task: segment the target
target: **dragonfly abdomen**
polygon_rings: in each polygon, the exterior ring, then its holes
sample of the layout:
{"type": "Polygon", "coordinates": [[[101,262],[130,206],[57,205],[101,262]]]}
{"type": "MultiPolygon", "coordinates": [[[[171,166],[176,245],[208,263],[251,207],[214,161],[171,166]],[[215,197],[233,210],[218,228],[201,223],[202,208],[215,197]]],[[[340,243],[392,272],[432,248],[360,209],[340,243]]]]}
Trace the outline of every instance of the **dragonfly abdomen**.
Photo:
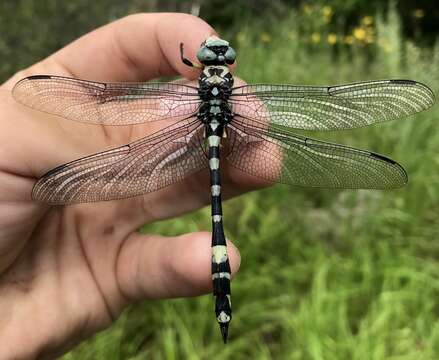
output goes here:
{"type": "Polygon", "coordinates": [[[230,285],[231,271],[227,251],[226,241],[224,233],[222,218],[221,184],[219,167],[220,165],[220,143],[224,128],[222,124],[211,124],[206,125],[206,134],[209,146],[208,156],[209,160],[211,190],[212,224],[212,261],[211,268],[212,272],[213,294],[215,297],[215,314],[220,327],[224,342],[227,342],[228,327],[232,317],[230,294],[230,285]]]}

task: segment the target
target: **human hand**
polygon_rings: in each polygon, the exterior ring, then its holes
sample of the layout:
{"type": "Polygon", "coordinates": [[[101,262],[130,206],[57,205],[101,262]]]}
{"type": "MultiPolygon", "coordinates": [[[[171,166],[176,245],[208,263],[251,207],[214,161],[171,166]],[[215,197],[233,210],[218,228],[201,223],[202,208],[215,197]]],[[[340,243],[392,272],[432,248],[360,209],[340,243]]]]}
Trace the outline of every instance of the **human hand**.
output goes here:
{"type": "MultiPolygon", "coordinates": [[[[136,231],[142,224],[174,216],[200,208],[209,202],[208,172],[201,172],[181,182],[154,193],[134,198],[100,203],[52,207],[31,201],[31,190],[37,178],[56,165],[146,136],[161,128],[159,123],[122,127],[106,127],[85,125],[24,108],[10,99],[2,98],[0,118],[0,301],[1,316],[0,320],[0,358],[30,358],[53,357],[66,351],[77,343],[111,324],[127,305],[138,300],[194,296],[211,291],[210,262],[210,233],[195,233],[166,238],[156,235],[142,235],[136,231]]],[[[193,60],[200,43],[215,32],[211,27],[198,18],[182,14],[137,14],[114,22],[84,36],[46,59],[15,75],[3,85],[1,89],[9,89],[23,77],[36,74],[53,74],[100,81],[144,81],[163,75],[179,74],[188,79],[196,79],[198,70],[188,68],[180,61],[179,42],[185,43],[185,55],[193,60]]],[[[224,195],[227,199],[259,185],[237,170],[223,166],[224,195]]],[[[238,250],[229,243],[229,256],[233,274],[237,271],[240,262],[238,250]]]]}

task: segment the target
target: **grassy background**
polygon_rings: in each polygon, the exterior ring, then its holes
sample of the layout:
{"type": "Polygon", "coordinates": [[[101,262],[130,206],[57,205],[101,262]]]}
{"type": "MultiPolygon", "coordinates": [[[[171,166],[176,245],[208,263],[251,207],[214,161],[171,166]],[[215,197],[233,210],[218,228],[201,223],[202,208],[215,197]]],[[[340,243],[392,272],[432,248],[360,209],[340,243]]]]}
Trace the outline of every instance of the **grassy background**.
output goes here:
{"type": "MultiPolygon", "coordinates": [[[[233,284],[234,317],[227,347],[222,344],[213,312],[213,299],[209,295],[194,299],[145,302],[129,308],[112,327],[66,355],[64,359],[271,359],[439,359],[439,353],[439,200],[439,133],[437,129],[438,107],[412,118],[358,130],[318,134],[312,136],[387,154],[404,165],[410,177],[408,187],[392,191],[335,191],[294,188],[279,186],[246,195],[228,202],[224,206],[226,234],[241,248],[242,262],[240,272],[233,284]]],[[[328,25],[338,16],[331,7],[306,6],[292,11],[273,26],[257,19],[225,34],[237,50],[239,62],[237,74],[249,82],[325,84],[384,78],[410,78],[425,82],[437,93],[439,89],[439,45],[421,49],[413,41],[402,37],[400,19],[397,11],[360,17],[357,24],[347,30],[328,25]]],[[[181,218],[146,226],[142,231],[171,235],[210,229],[210,212],[208,208],[181,218]]],[[[33,2],[22,0],[24,18],[34,16],[27,6],[33,2]]],[[[32,52],[32,57],[41,57],[47,49],[32,52]]],[[[4,64],[2,68],[5,74],[13,71],[4,64]]],[[[0,41],[0,51],[7,46],[0,41]]]]}

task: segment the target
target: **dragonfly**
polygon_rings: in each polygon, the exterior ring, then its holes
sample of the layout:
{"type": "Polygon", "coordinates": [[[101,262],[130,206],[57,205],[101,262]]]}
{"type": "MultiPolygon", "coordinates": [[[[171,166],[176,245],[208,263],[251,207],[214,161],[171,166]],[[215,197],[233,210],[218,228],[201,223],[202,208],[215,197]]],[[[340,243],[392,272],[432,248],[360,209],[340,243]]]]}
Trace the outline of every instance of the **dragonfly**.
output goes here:
{"type": "Polygon", "coordinates": [[[327,131],[357,128],[408,116],[428,109],[434,102],[434,94],[428,86],[412,80],[389,79],[330,86],[308,86],[261,84],[235,86],[230,67],[236,61],[236,53],[226,40],[213,36],[203,41],[193,61],[184,56],[184,46],[180,43],[180,55],[182,63],[200,70],[197,87],[170,82],[105,83],[51,75],[35,75],[20,80],[11,91],[15,99],[28,107],[76,121],[107,126],[132,125],[166,120],[171,122],[159,131],[123,146],[93,154],[55,167],[38,179],[32,190],[32,200],[53,205],[64,205],[112,200],[138,196],[161,189],[205,169],[209,169],[210,179],[212,225],[211,269],[216,320],[219,324],[223,342],[227,342],[232,313],[230,281],[231,273],[224,232],[221,192],[220,161],[267,182],[311,187],[361,189],[390,189],[403,186],[408,180],[406,172],[400,164],[378,153],[313,139],[293,133],[292,130],[327,131]]]}

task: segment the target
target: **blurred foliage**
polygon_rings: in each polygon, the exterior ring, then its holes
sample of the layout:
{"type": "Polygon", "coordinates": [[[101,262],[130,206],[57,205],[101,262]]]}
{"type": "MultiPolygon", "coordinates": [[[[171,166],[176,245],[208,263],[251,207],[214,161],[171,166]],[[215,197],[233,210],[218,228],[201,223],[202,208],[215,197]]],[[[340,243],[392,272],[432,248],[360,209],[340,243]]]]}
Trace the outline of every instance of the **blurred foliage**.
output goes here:
{"type": "MultiPolygon", "coordinates": [[[[334,0],[330,1],[252,0],[237,0],[232,2],[221,0],[204,1],[200,0],[131,0],[127,1],[115,0],[78,0],[67,2],[55,0],[2,0],[0,4],[0,81],[6,79],[10,74],[43,58],[73,40],[99,26],[126,15],[138,12],[165,11],[180,11],[198,14],[225,35],[234,34],[243,29],[259,27],[263,33],[269,33],[276,29],[280,20],[293,18],[302,25],[296,35],[306,38],[310,36],[313,42],[346,43],[357,42],[365,44],[373,41],[375,26],[372,21],[378,13],[387,16],[390,6],[397,9],[401,23],[401,29],[404,34],[415,41],[430,45],[434,43],[439,26],[439,12],[433,1],[421,0],[415,2],[406,0],[389,2],[378,0],[334,0]],[[262,17],[264,23],[258,23],[262,17]]],[[[294,23],[292,28],[297,28],[294,23]]]]}
{"type": "Polygon", "coordinates": [[[127,2],[116,0],[74,1],[63,2],[56,0],[43,0],[39,1],[33,0],[2,0],[0,4],[0,56],[1,60],[0,67],[0,80],[4,80],[9,75],[18,70],[36,62],[47,56],[73,40],[97,27],[130,13],[149,10],[147,2],[134,0],[127,2]]]}
{"type": "Polygon", "coordinates": [[[200,16],[224,29],[232,27],[239,27],[258,18],[264,17],[265,27],[276,25],[280,18],[288,17],[291,12],[306,8],[306,15],[316,14],[318,9],[324,8],[331,9],[333,15],[332,22],[327,26],[334,31],[349,31],[360,22],[361,18],[365,16],[374,16],[379,13],[386,15],[391,7],[396,8],[403,24],[402,29],[404,35],[410,38],[427,42],[431,44],[435,41],[439,30],[439,10],[434,1],[424,0],[415,1],[405,0],[400,1],[364,0],[331,0],[303,1],[281,0],[274,1],[266,0],[239,0],[231,2],[226,2],[222,0],[203,1],[200,16]]]}
{"type": "MultiPolygon", "coordinates": [[[[231,342],[226,346],[222,345],[213,313],[212,296],[189,299],[144,302],[127,310],[112,327],[67,354],[64,359],[283,359],[340,359],[373,360],[388,359],[413,360],[439,358],[439,248],[437,240],[439,236],[439,133],[436,128],[439,111],[437,107],[410,119],[352,131],[320,134],[315,132],[312,136],[381,152],[396,158],[407,168],[411,180],[406,188],[393,191],[336,191],[291,188],[279,186],[228,201],[224,206],[226,234],[240,246],[242,257],[241,270],[233,284],[234,319],[231,326],[231,342]]],[[[238,75],[250,82],[323,84],[382,78],[411,78],[428,83],[435,92],[439,92],[439,46],[435,39],[437,12],[428,1],[388,3],[376,0],[345,0],[305,2],[277,1],[127,1],[105,0],[65,2],[54,1],[4,0],[0,4],[0,75],[3,80],[15,71],[36,61],[90,30],[116,18],[138,11],[176,10],[198,12],[231,41],[238,54],[238,75]]],[[[210,229],[209,208],[177,219],[148,225],[142,231],[171,235],[210,229]]]]}

